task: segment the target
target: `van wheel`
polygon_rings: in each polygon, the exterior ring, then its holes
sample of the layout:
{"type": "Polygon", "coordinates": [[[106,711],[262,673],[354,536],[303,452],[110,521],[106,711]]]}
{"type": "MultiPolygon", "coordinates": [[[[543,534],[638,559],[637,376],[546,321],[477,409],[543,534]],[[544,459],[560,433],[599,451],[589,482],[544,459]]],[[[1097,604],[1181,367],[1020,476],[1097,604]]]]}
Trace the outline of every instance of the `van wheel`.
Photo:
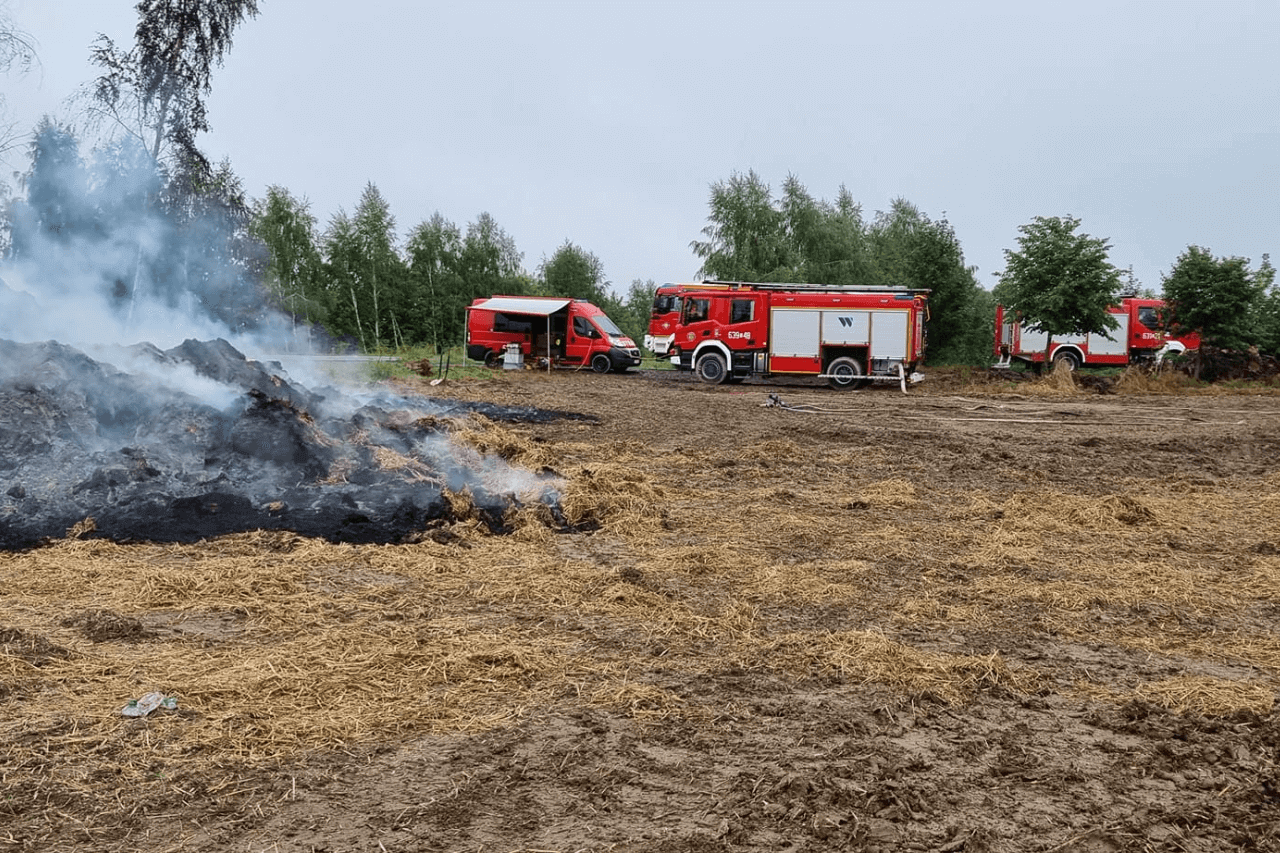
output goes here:
{"type": "Polygon", "coordinates": [[[500,365],[502,361],[502,355],[494,351],[490,351],[485,354],[484,363],[487,368],[493,369],[497,369],[500,365]]]}
{"type": "Polygon", "coordinates": [[[595,373],[600,374],[608,373],[612,369],[612,364],[608,355],[602,353],[598,353],[591,359],[591,368],[595,373]]]}
{"type": "Polygon", "coordinates": [[[705,383],[714,385],[723,383],[727,377],[727,369],[726,362],[723,356],[717,353],[708,353],[699,359],[696,366],[696,371],[699,379],[705,383]]]}
{"type": "Polygon", "coordinates": [[[830,362],[826,369],[829,384],[832,388],[841,389],[848,389],[861,387],[866,384],[861,366],[856,359],[849,357],[839,357],[830,362]]]}

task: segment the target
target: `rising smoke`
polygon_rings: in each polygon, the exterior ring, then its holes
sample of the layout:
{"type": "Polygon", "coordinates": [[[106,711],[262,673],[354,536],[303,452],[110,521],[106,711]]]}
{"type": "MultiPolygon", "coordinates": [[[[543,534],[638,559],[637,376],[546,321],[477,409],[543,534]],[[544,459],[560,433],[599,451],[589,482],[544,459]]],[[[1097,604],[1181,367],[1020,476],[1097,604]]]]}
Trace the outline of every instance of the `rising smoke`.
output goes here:
{"type": "Polygon", "coordinates": [[[84,159],[71,132],[45,121],[32,142],[32,166],[24,181],[25,194],[9,210],[10,244],[1,272],[6,285],[0,292],[0,336],[19,341],[57,340],[79,346],[147,342],[163,348],[189,338],[225,337],[239,346],[278,348],[289,344],[279,336],[286,319],[273,308],[261,283],[264,249],[246,236],[247,213],[230,170],[212,171],[195,166],[196,175],[164,176],[137,142],[115,142],[84,159]]]}
{"type": "MultiPolygon", "coordinates": [[[[482,517],[496,530],[509,507],[528,500],[555,506],[557,480],[513,468],[450,442],[446,418],[466,417],[475,407],[340,387],[317,371],[299,381],[270,353],[298,352],[293,325],[271,302],[261,283],[262,255],[246,236],[244,216],[227,175],[203,174],[201,194],[173,190],[200,182],[161,179],[146,153],[127,144],[113,146],[84,161],[71,134],[46,122],[36,135],[24,197],[10,208],[10,246],[0,272],[0,524],[0,549],[27,548],[70,529],[123,540],[188,541],[249,528],[287,529],[336,541],[388,542],[410,540],[454,511],[446,492],[468,492],[482,517]]],[[[488,409],[483,414],[506,420],[546,417],[544,412],[488,409]]]]}

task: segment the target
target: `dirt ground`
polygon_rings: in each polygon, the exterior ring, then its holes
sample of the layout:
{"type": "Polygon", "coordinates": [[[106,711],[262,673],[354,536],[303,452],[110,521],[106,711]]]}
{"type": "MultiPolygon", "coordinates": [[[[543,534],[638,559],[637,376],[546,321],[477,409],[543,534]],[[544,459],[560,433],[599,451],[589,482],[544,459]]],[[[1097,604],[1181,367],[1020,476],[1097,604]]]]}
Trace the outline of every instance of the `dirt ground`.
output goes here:
{"type": "Polygon", "coordinates": [[[74,537],[0,559],[0,849],[135,851],[790,851],[1280,851],[1280,393],[1264,388],[1228,393],[1122,384],[1106,395],[1045,382],[1016,384],[937,372],[904,395],[894,385],[844,393],[802,384],[706,386],[664,374],[597,375],[528,372],[405,388],[437,396],[578,412],[593,418],[500,426],[471,419],[457,439],[529,469],[563,476],[563,520],[531,506],[500,536],[479,530],[460,495],[455,519],[408,545],[336,546],[285,534],[244,534],[193,546],[123,545],[74,537]],[[175,697],[178,708],[131,719],[119,707],[151,689],[175,697]]]}

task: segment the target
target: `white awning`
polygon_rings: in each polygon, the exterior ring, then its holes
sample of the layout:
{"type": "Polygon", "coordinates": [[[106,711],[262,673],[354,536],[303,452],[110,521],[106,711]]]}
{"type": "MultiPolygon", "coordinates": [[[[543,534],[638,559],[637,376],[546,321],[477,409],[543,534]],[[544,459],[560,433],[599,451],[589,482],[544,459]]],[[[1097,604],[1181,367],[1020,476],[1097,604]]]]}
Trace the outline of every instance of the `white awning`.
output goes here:
{"type": "Polygon", "coordinates": [[[521,298],[511,297],[493,297],[471,306],[471,308],[512,314],[520,314],[540,316],[548,316],[555,313],[570,304],[571,299],[536,297],[521,298]]]}

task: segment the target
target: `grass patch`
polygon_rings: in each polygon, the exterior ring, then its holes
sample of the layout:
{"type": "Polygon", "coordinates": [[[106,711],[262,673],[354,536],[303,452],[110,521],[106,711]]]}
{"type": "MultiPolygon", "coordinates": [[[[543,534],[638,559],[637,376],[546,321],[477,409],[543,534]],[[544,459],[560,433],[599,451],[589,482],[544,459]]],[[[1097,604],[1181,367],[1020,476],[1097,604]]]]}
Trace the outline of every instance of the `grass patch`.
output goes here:
{"type": "Polygon", "coordinates": [[[388,350],[384,349],[371,354],[381,359],[369,362],[368,371],[370,381],[380,381],[415,377],[458,379],[475,378],[492,375],[493,371],[485,367],[482,363],[467,359],[464,347],[455,347],[439,352],[432,346],[422,346],[388,350]]]}

